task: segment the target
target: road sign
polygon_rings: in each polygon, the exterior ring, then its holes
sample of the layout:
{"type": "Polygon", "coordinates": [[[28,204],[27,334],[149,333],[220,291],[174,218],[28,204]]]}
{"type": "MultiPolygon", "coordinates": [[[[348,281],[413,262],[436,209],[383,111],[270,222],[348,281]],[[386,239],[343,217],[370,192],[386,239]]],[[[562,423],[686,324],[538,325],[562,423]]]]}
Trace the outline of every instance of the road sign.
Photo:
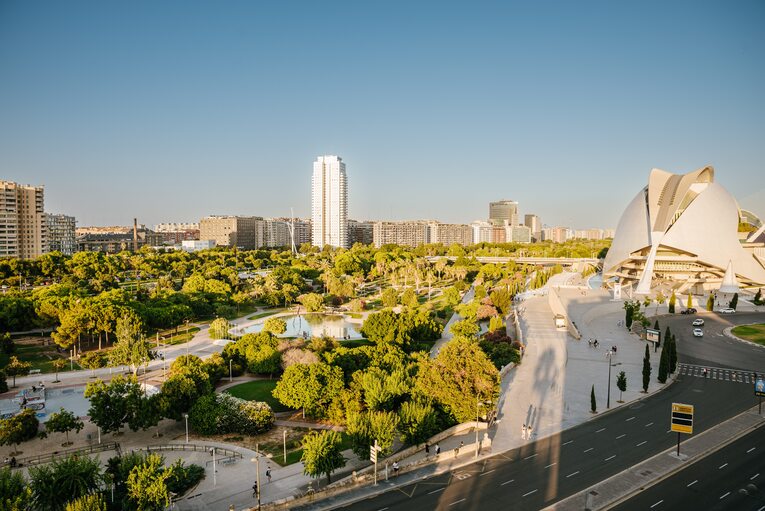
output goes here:
{"type": "Polygon", "coordinates": [[[660,342],[661,334],[662,333],[658,330],[647,328],[646,329],[646,340],[650,342],[654,342],[655,343],[660,342]]]}
{"type": "Polygon", "coordinates": [[[671,427],[671,431],[680,433],[693,434],[693,420],[694,406],[685,404],[674,403],[672,404],[671,427]]]}
{"type": "Polygon", "coordinates": [[[370,461],[374,462],[375,464],[377,461],[377,451],[376,446],[370,446],[370,461]]]}
{"type": "Polygon", "coordinates": [[[765,396],[765,377],[759,376],[755,379],[754,390],[755,396],[761,397],[765,396]]]}

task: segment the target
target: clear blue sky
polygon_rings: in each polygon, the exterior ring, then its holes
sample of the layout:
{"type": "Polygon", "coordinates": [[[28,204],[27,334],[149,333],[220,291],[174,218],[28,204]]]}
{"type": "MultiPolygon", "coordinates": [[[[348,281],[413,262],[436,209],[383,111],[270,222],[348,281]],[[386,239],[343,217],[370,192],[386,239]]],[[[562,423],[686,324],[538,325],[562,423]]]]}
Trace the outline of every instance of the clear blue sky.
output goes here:
{"type": "Polygon", "coordinates": [[[498,2],[168,1],[105,2],[0,0],[0,178],[46,185],[46,210],[76,215],[79,225],[129,224],[136,215],[141,222],[194,221],[207,214],[289,215],[291,205],[297,215],[309,215],[311,163],[318,154],[340,154],[348,168],[351,218],[437,219],[461,223],[487,217],[489,200],[507,198],[520,201],[521,213],[538,213],[546,224],[613,227],[629,199],[645,184],[652,166],[683,173],[707,164],[715,165],[718,180],[746,205],[765,204],[765,7],[764,1],[498,2]]]}

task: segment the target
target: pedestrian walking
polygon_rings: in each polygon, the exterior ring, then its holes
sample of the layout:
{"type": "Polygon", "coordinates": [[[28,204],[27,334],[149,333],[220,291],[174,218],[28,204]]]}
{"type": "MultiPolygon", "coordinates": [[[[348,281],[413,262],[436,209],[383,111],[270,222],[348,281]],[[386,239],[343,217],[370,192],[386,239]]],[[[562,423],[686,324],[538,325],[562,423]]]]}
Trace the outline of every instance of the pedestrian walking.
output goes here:
{"type": "Polygon", "coordinates": [[[454,450],[454,458],[456,458],[458,456],[459,452],[459,447],[456,447],[454,450]]]}
{"type": "Polygon", "coordinates": [[[394,477],[397,477],[399,469],[400,468],[398,462],[394,462],[392,466],[394,474],[394,477]]]}
{"type": "Polygon", "coordinates": [[[257,497],[258,493],[258,485],[256,480],[253,485],[252,487],[253,491],[253,498],[257,497]]]}
{"type": "Polygon", "coordinates": [[[439,444],[436,444],[435,447],[435,454],[437,458],[440,454],[441,449],[440,448],[439,444]]]}
{"type": "Polygon", "coordinates": [[[461,449],[464,445],[464,441],[460,441],[460,443],[459,448],[461,449]]]}
{"type": "Polygon", "coordinates": [[[527,429],[527,439],[530,440],[532,439],[532,427],[529,425],[527,429]]]}
{"type": "Polygon", "coordinates": [[[430,447],[429,447],[428,443],[425,443],[425,451],[426,455],[428,455],[430,451],[430,447]]]}
{"type": "Polygon", "coordinates": [[[268,466],[266,472],[266,476],[270,484],[272,476],[271,473],[271,468],[272,467],[268,466]]]}
{"type": "Polygon", "coordinates": [[[527,427],[525,423],[524,423],[522,427],[522,440],[525,440],[526,438],[527,427]]]}

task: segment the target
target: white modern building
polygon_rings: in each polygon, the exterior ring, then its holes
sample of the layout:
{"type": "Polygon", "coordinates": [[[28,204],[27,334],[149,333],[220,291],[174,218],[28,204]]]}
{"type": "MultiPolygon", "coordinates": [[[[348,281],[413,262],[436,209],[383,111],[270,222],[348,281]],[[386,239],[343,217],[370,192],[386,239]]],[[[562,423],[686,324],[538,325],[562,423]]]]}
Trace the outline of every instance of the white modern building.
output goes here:
{"type": "Polygon", "coordinates": [[[322,248],[326,245],[337,247],[349,247],[347,204],[347,181],[345,165],[340,157],[332,155],[319,156],[313,164],[312,191],[312,245],[322,248]]]}
{"type": "Polygon", "coordinates": [[[649,294],[652,288],[664,284],[677,293],[703,294],[738,287],[759,287],[765,285],[765,255],[762,244],[739,238],[741,212],[733,196],[714,180],[714,168],[705,167],[684,175],[653,169],[650,174],[648,185],[639,192],[627,207],[620,220],[604,263],[604,280],[611,279],[623,285],[636,285],[636,293],[649,294]]]}

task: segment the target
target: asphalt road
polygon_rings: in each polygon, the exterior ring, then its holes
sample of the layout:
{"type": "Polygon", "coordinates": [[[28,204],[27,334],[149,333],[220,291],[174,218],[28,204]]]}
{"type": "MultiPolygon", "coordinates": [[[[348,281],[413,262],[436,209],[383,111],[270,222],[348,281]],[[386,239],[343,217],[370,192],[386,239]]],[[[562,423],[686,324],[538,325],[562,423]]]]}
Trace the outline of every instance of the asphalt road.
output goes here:
{"type": "Polygon", "coordinates": [[[706,457],[666,480],[644,491],[613,509],[621,511],[644,510],[660,511],[681,509],[728,510],[765,510],[765,444],[765,428],[761,427],[724,448],[706,457]]]}
{"type": "MultiPolygon", "coordinates": [[[[434,477],[424,477],[419,481],[346,507],[355,510],[409,509],[415,510],[436,509],[460,510],[539,509],[599,482],[675,444],[677,435],[669,433],[670,403],[681,402],[695,405],[694,432],[699,433],[735,415],[756,404],[751,385],[737,381],[682,375],[667,389],[642,401],[614,411],[561,433],[467,467],[434,477]]],[[[720,317],[715,314],[688,315],[660,318],[662,332],[669,325],[678,340],[678,360],[687,364],[765,371],[765,350],[720,336],[723,328],[736,324],[765,321],[765,314],[739,313],[720,317]],[[705,338],[693,338],[691,323],[695,317],[703,317],[705,321],[705,338]]]]}

